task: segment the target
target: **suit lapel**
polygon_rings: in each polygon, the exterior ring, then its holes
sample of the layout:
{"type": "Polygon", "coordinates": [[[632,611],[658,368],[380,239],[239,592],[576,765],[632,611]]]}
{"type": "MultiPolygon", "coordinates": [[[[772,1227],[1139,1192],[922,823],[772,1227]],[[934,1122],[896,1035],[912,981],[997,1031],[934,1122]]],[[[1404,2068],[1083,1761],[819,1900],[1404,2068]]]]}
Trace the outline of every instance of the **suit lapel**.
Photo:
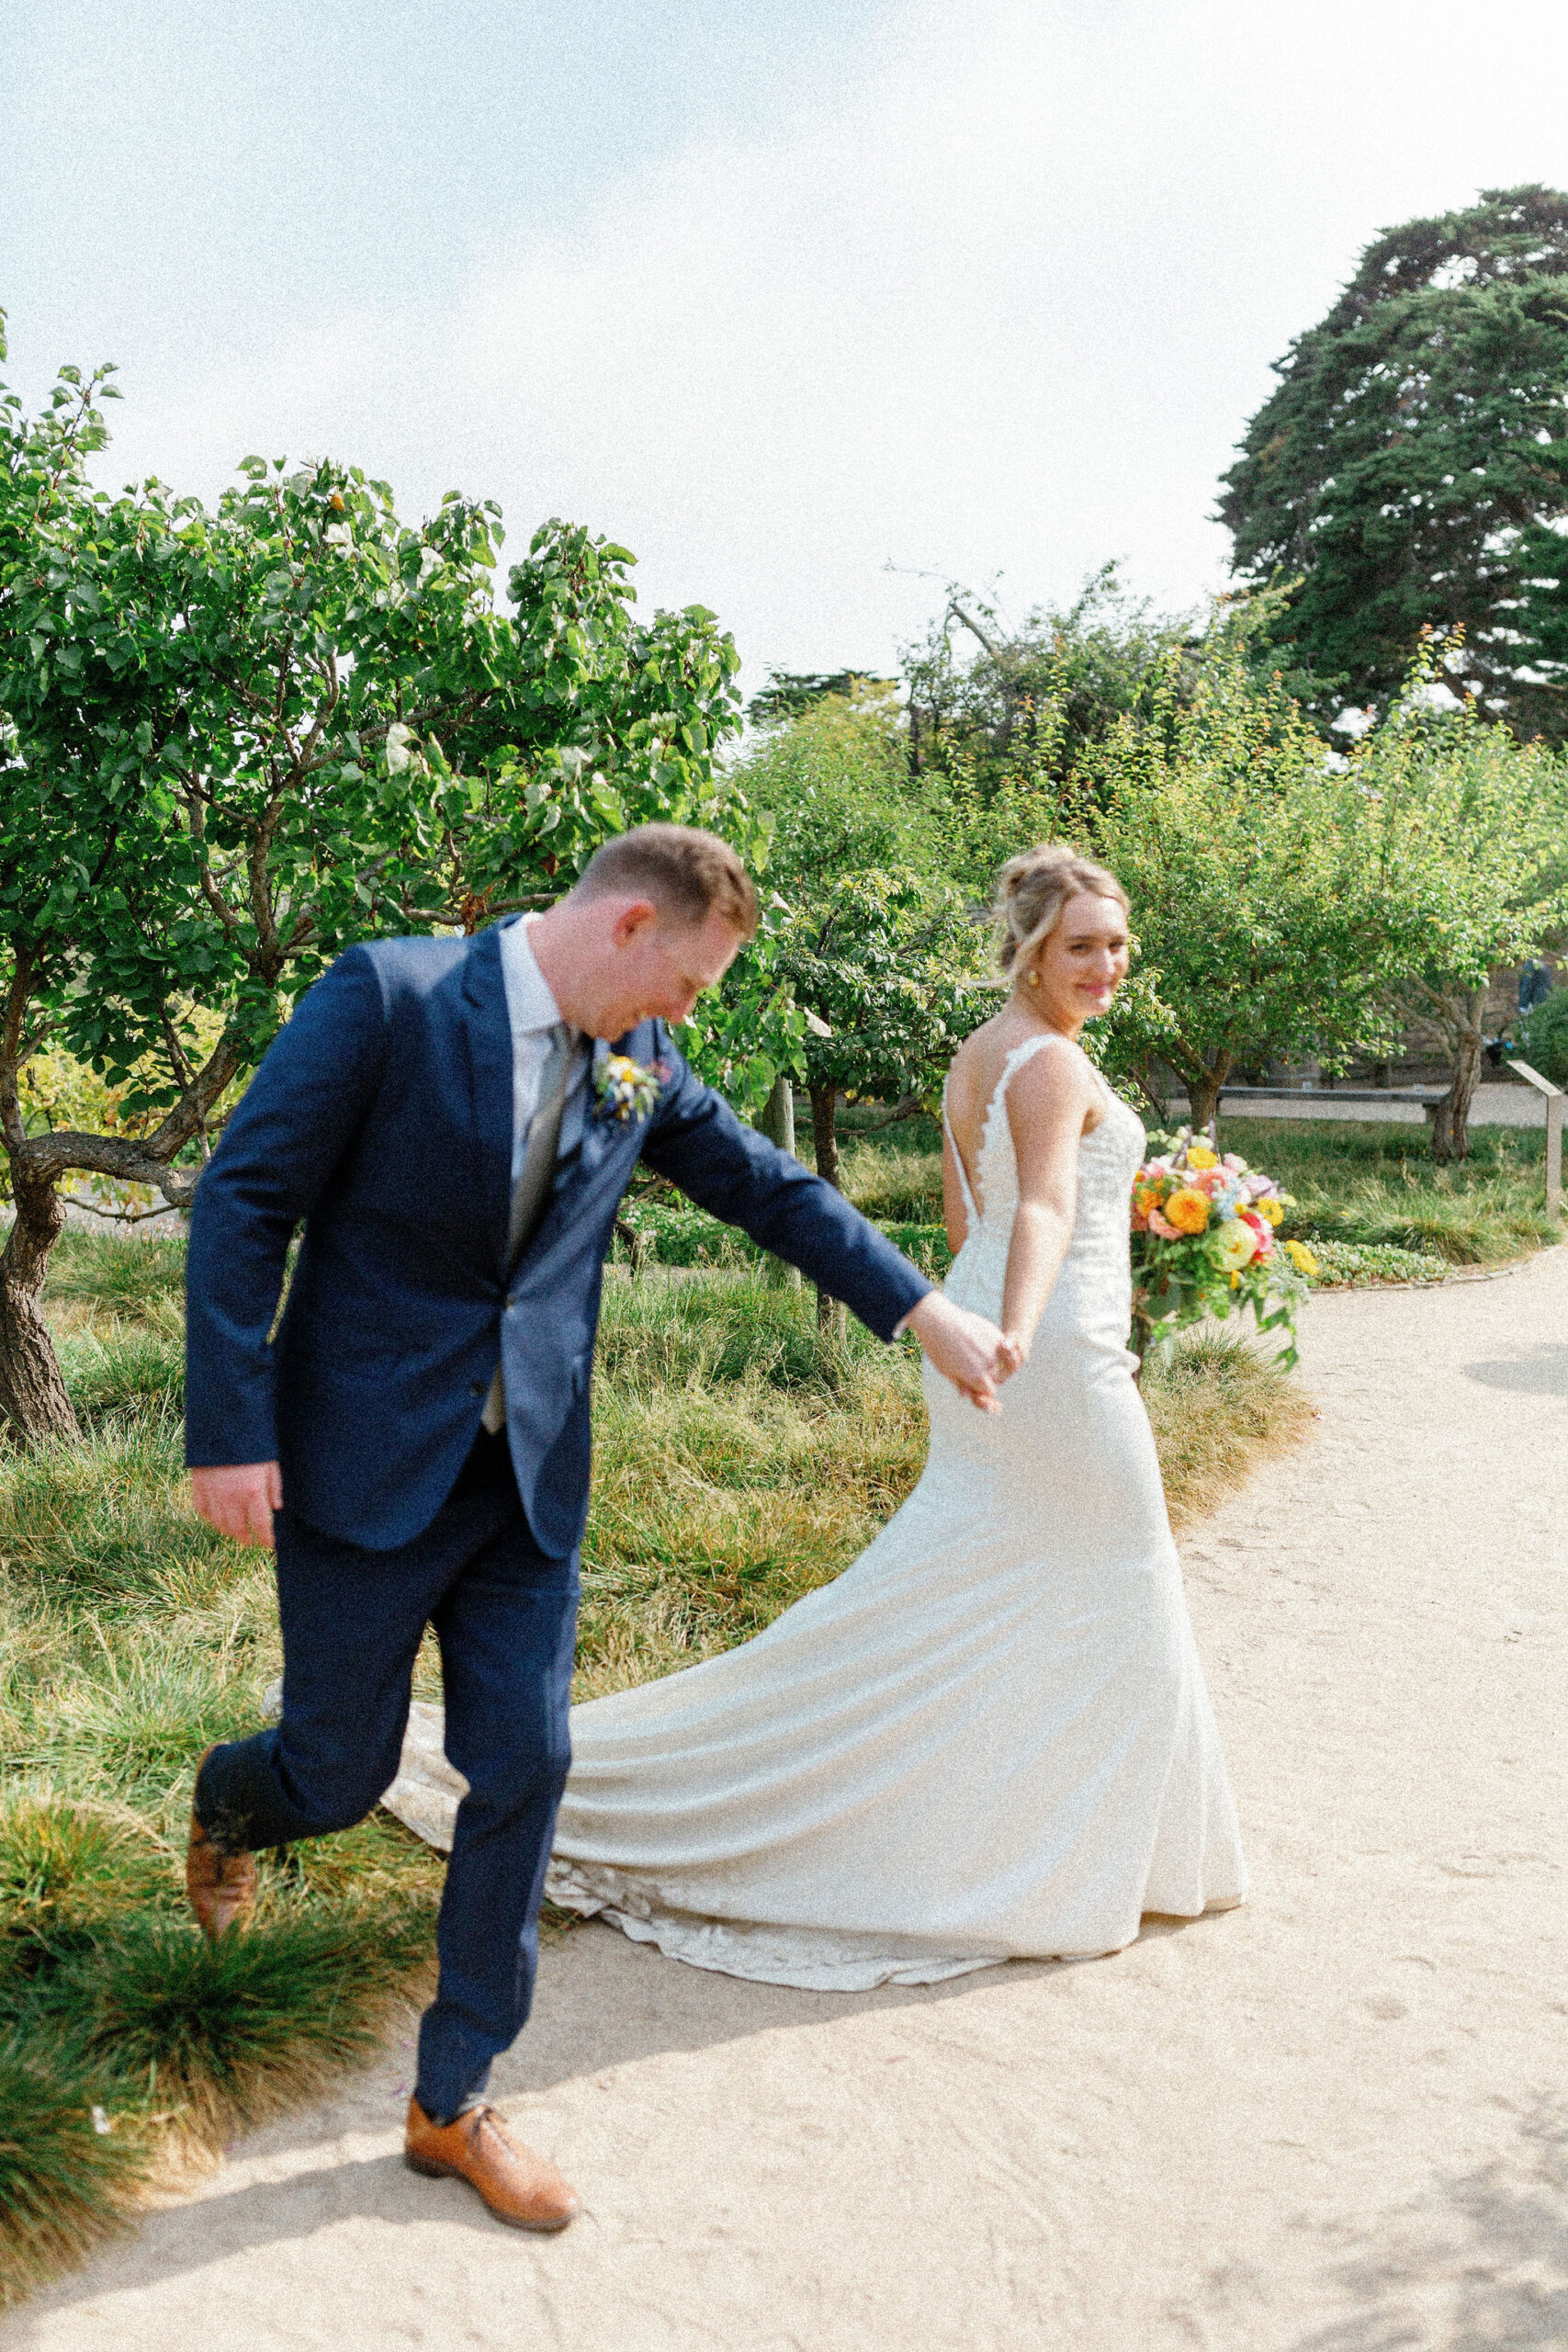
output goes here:
{"type": "Polygon", "coordinates": [[[513,1114],[513,1071],[512,1040],[501,961],[499,926],[491,926],[476,936],[466,961],[463,988],[467,1010],[466,1034],[479,1181],[486,1223],[493,1238],[492,1256],[499,1266],[504,1257],[510,1208],[513,1114]]]}

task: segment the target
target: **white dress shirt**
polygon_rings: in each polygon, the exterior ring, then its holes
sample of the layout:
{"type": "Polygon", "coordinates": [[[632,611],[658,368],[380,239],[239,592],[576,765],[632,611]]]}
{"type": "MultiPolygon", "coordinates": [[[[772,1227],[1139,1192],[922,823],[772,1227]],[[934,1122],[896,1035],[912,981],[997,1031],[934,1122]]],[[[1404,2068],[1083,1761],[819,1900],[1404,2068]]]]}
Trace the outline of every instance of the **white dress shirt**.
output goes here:
{"type": "MultiPolygon", "coordinates": [[[[521,1170],[554,1030],[564,1019],[532,950],[527,933],[536,917],[526,916],[501,930],[499,945],[512,1043],[513,1099],[512,1178],[514,1183],[521,1170]]],[[[587,1046],[580,1044],[569,1080],[563,1114],[563,1136],[574,1123],[572,1114],[587,1077],[587,1046]]]]}

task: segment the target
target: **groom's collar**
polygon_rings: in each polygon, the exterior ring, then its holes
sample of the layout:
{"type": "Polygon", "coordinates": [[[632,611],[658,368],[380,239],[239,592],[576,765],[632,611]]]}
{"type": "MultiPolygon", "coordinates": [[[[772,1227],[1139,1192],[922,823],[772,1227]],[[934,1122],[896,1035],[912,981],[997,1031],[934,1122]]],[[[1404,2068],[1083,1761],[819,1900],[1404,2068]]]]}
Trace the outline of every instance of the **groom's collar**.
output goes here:
{"type": "Polygon", "coordinates": [[[534,953],[528,935],[529,919],[525,916],[498,926],[500,957],[509,1016],[514,1035],[556,1029],[563,1020],[559,1007],[534,953]]]}

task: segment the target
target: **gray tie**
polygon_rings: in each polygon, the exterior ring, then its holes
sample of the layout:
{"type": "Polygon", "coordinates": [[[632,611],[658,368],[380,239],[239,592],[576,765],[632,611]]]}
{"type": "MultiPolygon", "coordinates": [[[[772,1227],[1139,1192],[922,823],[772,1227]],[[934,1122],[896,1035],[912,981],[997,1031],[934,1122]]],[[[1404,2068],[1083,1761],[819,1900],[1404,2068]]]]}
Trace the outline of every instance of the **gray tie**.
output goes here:
{"type": "MultiPolygon", "coordinates": [[[[540,1220],[553,1181],[565,1102],[580,1034],[565,1022],[553,1028],[551,1048],[542,1073],[537,1103],[529,1127],[523,1163],[513,1188],[505,1261],[504,1282],[509,1284],[526,1245],[540,1220]]],[[[491,1433],[499,1431],[506,1419],[502,1367],[498,1363],[482,1409],[481,1425],[491,1433]]]]}

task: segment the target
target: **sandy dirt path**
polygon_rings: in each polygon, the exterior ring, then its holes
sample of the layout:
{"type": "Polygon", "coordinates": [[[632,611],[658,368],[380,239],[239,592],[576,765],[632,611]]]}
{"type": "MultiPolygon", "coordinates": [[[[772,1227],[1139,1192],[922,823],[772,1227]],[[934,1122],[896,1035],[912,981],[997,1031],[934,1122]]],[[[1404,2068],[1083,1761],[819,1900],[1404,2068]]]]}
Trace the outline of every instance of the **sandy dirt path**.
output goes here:
{"type": "Polygon", "coordinates": [[[558,2241],[508,2233],[458,2185],[418,2180],[399,2161],[406,2044],[319,2109],[241,2143],[202,2189],[0,2327],[3,2352],[274,2352],[274,2347],[558,2346],[588,2352],[908,2352],[1049,2346],[1055,2352],[1452,2352],[1568,2345],[1568,1905],[1562,1871],[1568,1551],[1562,1505],[1568,1418],[1568,1248],[1507,1278],[1423,1292],[1323,1297],[1309,1307],[1304,1364],[1323,1415],[1311,1442],[1189,1536],[1184,1547],[1193,1609],[1235,1779],[1257,1887],[1246,1911],[1190,1925],[1149,1922],[1138,1945],[1109,1962],[1012,1966],[922,1991],[809,1996],[697,1973],[589,1925],[547,1953],[535,2026],[500,2072],[498,2094],[525,2135],[555,2155],[586,2197],[585,2217],[558,2241]]]}

